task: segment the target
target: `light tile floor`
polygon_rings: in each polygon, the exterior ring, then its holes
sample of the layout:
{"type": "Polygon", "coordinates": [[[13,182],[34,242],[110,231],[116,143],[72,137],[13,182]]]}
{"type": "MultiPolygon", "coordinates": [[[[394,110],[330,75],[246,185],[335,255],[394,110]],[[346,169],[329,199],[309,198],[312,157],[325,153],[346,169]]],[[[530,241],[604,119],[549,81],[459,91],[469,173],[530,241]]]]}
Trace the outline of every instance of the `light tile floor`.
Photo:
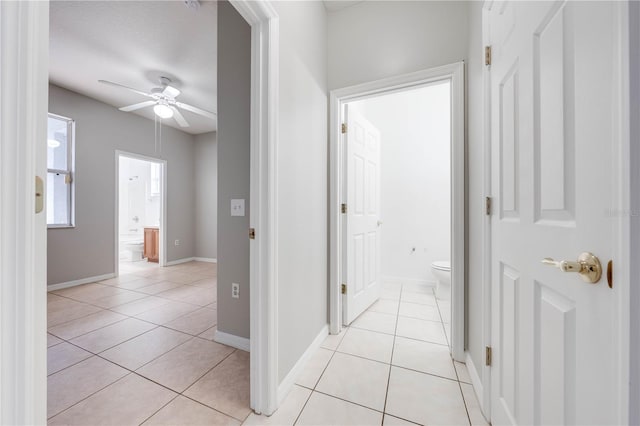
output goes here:
{"type": "Polygon", "coordinates": [[[252,414],[249,405],[249,354],[212,341],[216,323],[216,264],[192,262],[165,268],[141,262],[121,265],[121,275],[117,278],[48,293],[48,419],[49,424],[182,425],[218,424],[319,425],[391,425],[422,424],[485,425],[465,365],[452,362],[448,347],[448,306],[439,304],[430,289],[412,285],[385,286],[382,298],[339,335],[328,337],[312,357],[279,410],[271,418],[252,414]]]}
{"type": "Polygon", "coordinates": [[[243,424],[288,425],[406,425],[414,424],[433,425],[486,425],[464,364],[453,362],[449,353],[449,304],[437,301],[431,289],[413,284],[384,285],[381,299],[338,335],[328,337],[311,358],[279,410],[270,417],[251,414],[243,424]]]}
{"type": "Polygon", "coordinates": [[[216,281],[216,264],[192,262],[165,268],[143,262],[130,263],[122,262],[120,276],[113,279],[55,291],[48,293],[48,423],[53,424],[97,425],[102,424],[127,425],[151,424],[156,425],[241,424],[249,414],[249,354],[212,341],[217,322],[216,281]]]}

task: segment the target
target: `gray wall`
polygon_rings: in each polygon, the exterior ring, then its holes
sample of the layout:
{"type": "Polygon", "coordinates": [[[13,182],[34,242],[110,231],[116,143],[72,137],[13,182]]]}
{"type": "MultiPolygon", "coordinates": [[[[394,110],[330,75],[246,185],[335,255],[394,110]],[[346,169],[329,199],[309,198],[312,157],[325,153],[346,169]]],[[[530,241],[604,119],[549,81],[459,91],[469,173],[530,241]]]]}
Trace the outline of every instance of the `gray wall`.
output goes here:
{"type": "Polygon", "coordinates": [[[121,150],[167,160],[168,199],[167,228],[168,246],[167,261],[195,256],[194,170],[193,136],[169,127],[163,127],[162,153],[154,153],[154,122],[130,113],[120,112],[114,107],[50,84],[49,99],[49,112],[72,118],[76,121],[75,154],[76,227],[69,229],[49,229],[48,234],[48,284],[55,284],[114,272],[115,260],[115,184],[115,150],[121,150]],[[180,247],[172,245],[174,239],[181,239],[180,247]]]}
{"type": "Polygon", "coordinates": [[[250,161],[250,103],[251,31],[249,26],[230,3],[221,0],[218,4],[218,197],[218,330],[227,333],[249,339],[250,324],[249,263],[249,246],[248,231],[249,227],[250,161]],[[245,199],[245,217],[230,217],[230,199],[245,199]],[[231,283],[238,283],[240,287],[240,298],[235,300],[231,296],[231,283]]]}
{"type": "Polygon", "coordinates": [[[466,69],[467,85],[467,221],[467,247],[466,328],[466,346],[481,377],[484,366],[483,317],[483,249],[484,245],[483,232],[483,224],[487,216],[484,215],[484,159],[483,72],[482,21],[482,2],[471,2],[469,6],[469,49],[466,69]]]}
{"type": "Polygon", "coordinates": [[[279,133],[277,167],[278,205],[278,364],[280,381],[285,377],[327,323],[327,258],[327,190],[328,186],[327,159],[327,26],[326,11],[322,2],[282,1],[274,4],[280,19],[280,42],[279,133]]]}
{"type": "Polygon", "coordinates": [[[195,253],[196,257],[213,259],[217,258],[217,193],[218,189],[217,176],[217,144],[215,131],[195,136],[195,165],[194,169],[195,175],[195,224],[196,230],[195,253]]]}

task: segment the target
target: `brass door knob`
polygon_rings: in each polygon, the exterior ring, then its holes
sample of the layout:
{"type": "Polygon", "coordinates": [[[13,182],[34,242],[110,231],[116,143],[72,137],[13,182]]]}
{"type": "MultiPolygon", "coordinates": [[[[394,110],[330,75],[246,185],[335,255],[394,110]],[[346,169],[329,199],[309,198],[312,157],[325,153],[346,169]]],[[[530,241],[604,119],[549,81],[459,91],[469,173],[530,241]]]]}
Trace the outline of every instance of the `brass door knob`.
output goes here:
{"type": "Polygon", "coordinates": [[[544,258],[542,261],[543,264],[556,267],[565,272],[575,272],[579,273],[583,281],[596,284],[600,279],[602,275],[602,267],[598,258],[590,252],[584,252],[579,257],[577,261],[556,261],[551,258],[544,258]]]}

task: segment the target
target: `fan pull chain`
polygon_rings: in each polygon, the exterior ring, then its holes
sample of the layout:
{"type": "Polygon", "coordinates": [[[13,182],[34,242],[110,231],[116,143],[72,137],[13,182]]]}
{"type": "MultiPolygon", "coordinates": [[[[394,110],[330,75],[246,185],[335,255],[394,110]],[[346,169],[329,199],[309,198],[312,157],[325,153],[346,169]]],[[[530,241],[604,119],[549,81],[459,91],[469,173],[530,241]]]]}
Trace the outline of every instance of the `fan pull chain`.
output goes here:
{"type": "Polygon", "coordinates": [[[159,151],[158,155],[162,158],[162,118],[159,118],[159,151]]]}
{"type": "Polygon", "coordinates": [[[154,153],[157,154],[158,148],[157,128],[158,122],[158,121],[157,117],[154,113],[154,153]]]}

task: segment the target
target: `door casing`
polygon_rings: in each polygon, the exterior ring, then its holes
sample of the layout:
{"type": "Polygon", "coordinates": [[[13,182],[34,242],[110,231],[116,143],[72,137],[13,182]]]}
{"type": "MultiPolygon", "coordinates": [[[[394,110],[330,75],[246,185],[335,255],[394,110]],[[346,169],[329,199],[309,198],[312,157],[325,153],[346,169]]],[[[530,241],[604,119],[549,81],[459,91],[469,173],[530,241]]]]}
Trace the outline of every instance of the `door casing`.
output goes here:
{"type": "Polygon", "coordinates": [[[344,239],[343,222],[340,206],[347,199],[344,190],[344,163],[345,155],[341,131],[343,105],[353,101],[395,92],[413,89],[440,81],[451,80],[451,214],[452,316],[451,343],[452,356],[455,360],[464,362],[465,358],[465,250],[465,172],[464,109],[464,62],[456,63],[339,89],[330,92],[330,223],[330,269],[329,276],[330,298],[330,334],[338,334],[342,326],[342,300],[340,288],[345,268],[343,243],[344,239]]]}
{"type": "Polygon", "coordinates": [[[167,225],[166,221],[167,215],[167,161],[165,160],[124,151],[115,150],[115,177],[116,181],[115,186],[115,234],[114,238],[115,244],[115,249],[114,268],[116,276],[119,276],[119,267],[120,263],[119,256],[119,229],[120,225],[119,216],[120,202],[119,204],[120,194],[119,182],[120,174],[120,158],[136,159],[161,165],[161,199],[160,214],[159,267],[166,266],[167,239],[166,237],[167,225]]]}

